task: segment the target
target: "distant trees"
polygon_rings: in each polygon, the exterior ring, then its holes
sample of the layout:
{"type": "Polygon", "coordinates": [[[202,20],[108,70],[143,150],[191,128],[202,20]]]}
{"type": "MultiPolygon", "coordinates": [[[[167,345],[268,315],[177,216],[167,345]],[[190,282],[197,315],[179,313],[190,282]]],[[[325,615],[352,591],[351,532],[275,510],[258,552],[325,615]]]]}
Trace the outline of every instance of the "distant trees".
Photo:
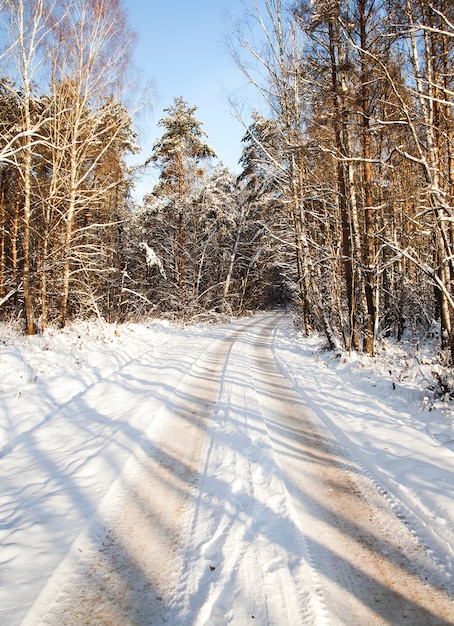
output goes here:
{"type": "MultiPolygon", "coordinates": [[[[206,135],[201,127],[201,123],[194,116],[197,107],[191,107],[180,97],[174,99],[174,105],[163,110],[168,114],[157,123],[165,129],[162,137],[155,142],[151,159],[160,169],[161,192],[168,198],[173,198],[172,211],[167,214],[174,233],[172,246],[181,307],[184,301],[185,258],[188,254],[186,248],[186,231],[189,227],[195,235],[199,225],[197,218],[191,208],[190,197],[196,189],[200,178],[204,173],[200,166],[209,158],[216,156],[214,150],[202,140],[206,135]]],[[[195,280],[194,272],[192,273],[191,282],[195,280]]]]}
{"type": "Polygon", "coordinates": [[[256,142],[251,140],[258,127],[245,136],[245,171],[238,181],[222,164],[213,168],[210,160],[216,156],[195,116],[196,107],[176,98],[159,123],[164,133],[156,142],[149,160],[160,172],[160,181],[145,199],[143,208],[136,212],[127,201],[133,179],[124,157],[137,150],[131,117],[122,101],[122,88],[128,77],[130,54],[134,42],[120,0],[66,0],[5,2],[0,5],[0,26],[5,44],[0,57],[3,76],[0,85],[1,128],[0,143],[0,301],[2,318],[21,315],[29,335],[57,320],[62,325],[76,315],[93,315],[118,320],[156,310],[192,317],[208,310],[236,313],[282,300],[280,293],[292,282],[282,277],[287,253],[278,224],[282,222],[282,205],[277,187],[259,178],[249,157],[256,142]]]}
{"type": "Polygon", "coordinates": [[[152,193],[146,196],[143,210],[138,214],[137,225],[145,245],[153,250],[165,270],[165,279],[157,264],[147,270],[149,285],[146,297],[161,310],[178,312],[179,315],[193,317],[209,310],[237,314],[247,309],[266,306],[271,299],[272,288],[271,267],[275,241],[270,235],[272,228],[272,195],[265,192],[266,181],[257,182],[259,177],[254,168],[252,131],[246,135],[243,162],[246,170],[238,180],[221,164],[213,168],[209,162],[215,153],[203,140],[204,135],[200,123],[194,116],[196,109],[177,97],[173,106],[163,110],[168,114],[158,123],[165,129],[162,137],[156,141],[151,159],[160,169],[160,179],[152,193]]]}

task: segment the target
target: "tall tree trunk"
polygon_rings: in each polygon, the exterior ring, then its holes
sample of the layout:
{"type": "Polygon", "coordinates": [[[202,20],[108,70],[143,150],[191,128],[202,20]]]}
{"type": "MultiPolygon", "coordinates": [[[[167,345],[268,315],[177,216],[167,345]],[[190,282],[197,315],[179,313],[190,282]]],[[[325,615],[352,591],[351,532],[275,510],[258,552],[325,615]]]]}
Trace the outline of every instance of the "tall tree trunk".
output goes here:
{"type": "Polygon", "coordinates": [[[373,203],[372,182],[371,147],[370,120],[370,92],[369,87],[370,79],[369,60],[367,54],[368,43],[367,36],[367,29],[366,0],[359,0],[358,4],[360,21],[361,59],[361,98],[362,120],[363,166],[364,206],[364,255],[365,291],[367,310],[365,333],[363,348],[366,354],[374,355],[376,318],[377,314],[375,267],[375,247],[374,243],[375,221],[373,203]]]}
{"type": "MultiPolygon", "coordinates": [[[[23,232],[22,237],[23,259],[22,278],[26,328],[26,334],[31,335],[36,334],[32,296],[31,279],[30,254],[31,242],[31,162],[32,158],[31,149],[31,143],[28,139],[26,149],[24,152],[24,194],[23,217],[23,232]]],[[[29,113],[25,118],[29,117],[29,113]]]]}
{"type": "Polygon", "coordinates": [[[309,333],[310,327],[311,300],[310,297],[310,275],[308,263],[310,256],[310,252],[307,245],[307,237],[304,212],[301,206],[300,195],[301,197],[300,170],[297,165],[295,154],[292,154],[291,163],[292,205],[292,219],[295,231],[296,249],[296,262],[298,274],[300,295],[303,311],[303,319],[306,337],[309,333]]]}
{"type": "Polygon", "coordinates": [[[78,162],[78,157],[77,152],[79,143],[75,140],[79,137],[79,130],[78,121],[80,118],[80,111],[76,116],[76,120],[73,137],[70,149],[70,179],[68,203],[64,220],[63,268],[62,279],[62,291],[60,309],[60,323],[63,328],[67,320],[69,291],[70,284],[71,262],[71,253],[73,234],[74,222],[76,211],[77,196],[78,162]]]}
{"type": "Polygon", "coordinates": [[[41,329],[43,330],[47,327],[48,319],[48,297],[47,293],[48,289],[47,280],[47,260],[49,249],[49,235],[48,226],[46,223],[45,227],[46,231],[43,236],[41,271],[41,329]]]}
{"type": "Polygon", "coordinates": [[[18,183],[18,187],[16,192],[16,196],[14,208],[14,212],[11,227],[10,237],[11,245],[11,255],[12,271],[13,281],[17,286],[18,280],[18,239],[20,215],[20,204],[21,184],[19,178],[18,183]]]}
{"type": "Polygon", "coordinates": [[[178,174],[179,196],[178,236],[178,243],[177,247],[178,263],[178,282],[180,298],[180,306],[183,306],[183,279],[184,263],[183,259],[184,243],[184,217],[183,213],[184,191],[184,174],[183,151],[182,145],[178,157],[178,174]]]}
{"type": "Polygon", "coordinates": [[[344,119],[345,115],[341,87],[341,81],[338,75],[338,60],[339,50],[338,33],[334,26],[332,21],[328,22],[329,46],[331,68],[332,94],[334,112],[334,127],[337,155],[338,153],[337,170],[338,202],[340,212],[342,231],[342,244],[344,275],[347,297],[349,324],[349,349],[359,350],[358,318],[355,291],[352,232],[352,228],[347,201],[347,186],[348,174],[346,170],[347,166],[342,157],[347,157],[344,133],[344,119]]]}
{"type": "MultiPolygon", "coordinates": [[[[21,25],[20,34],[20,43],[22,67],[22,83],[24,91],[23,100],[23,126],[25,133],[23,156],[23,205],[22,222],[23,230],[22,237],[23,259],[22,276],[25,319],[26,325],[26,334],[31,335],[36,333],[32,295],[30,255],[31,245],[31,195],[32,161],[33,140],[32,135],[31,100],[32,90],[30,72],[30,63],[33,52],[35,30],[32,34],[29,43],[25,30],[24,2],[21,0],[18,7],[21,25]]],[[[34,27],[36,28],[39,23],[42,12],[42,1],[39,0],[36,10],[34,27]]]]}
{"type": "Polygon", "coordinates": [[[6,183],[5,178],[3,175],[2,177],[0,195],[0,299],[2,299],[5,294],[6,264],[6,221],[5,200],[6,192],[5,194],[6,183]]]}

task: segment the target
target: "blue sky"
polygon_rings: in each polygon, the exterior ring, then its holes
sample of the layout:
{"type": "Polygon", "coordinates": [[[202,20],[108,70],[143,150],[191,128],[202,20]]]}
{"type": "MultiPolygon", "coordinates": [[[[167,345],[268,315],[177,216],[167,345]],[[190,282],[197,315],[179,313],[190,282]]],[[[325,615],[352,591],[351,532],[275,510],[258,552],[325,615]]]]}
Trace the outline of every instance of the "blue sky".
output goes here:
{"type": "MultiPolygon", "coordinates": [[[[224,41],[229,29],[228,15],[240,17],[244,14],[243,0],[124,0],[124,5],[128,11],[130,24],[139,36],[136,48],[135,62],[141,69],[145,79],[154,81],[157,93],[153,101],[153,111],[141,133],[142,157],[149,156],[153,142],[163,130],[155,125],[164,114],[163,109],[173,103],[174,97],[182,96],[191,106],[198,106],[196,116],[203,124],[203,128],[209,137],[208,141],[215,150],[220,160],[234,172],[239,172],[240,168],[237,163],[241,153],[241,140],[245,128],[231,114],[227,94],[231,93],[241,98],[246,90],[245,79],[228,55],[224,41]]],[[[142,192],[147,183],[143,181],[137,191],[142,192]]]]}

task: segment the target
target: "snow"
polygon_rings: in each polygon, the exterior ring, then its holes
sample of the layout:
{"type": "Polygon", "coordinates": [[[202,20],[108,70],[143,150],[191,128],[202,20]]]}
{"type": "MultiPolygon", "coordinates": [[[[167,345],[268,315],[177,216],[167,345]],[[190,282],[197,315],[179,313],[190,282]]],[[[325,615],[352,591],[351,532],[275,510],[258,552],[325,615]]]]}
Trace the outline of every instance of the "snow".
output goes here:
{"type": "Polygon", "coordinates": [[[164,280],[166,280],[166,274],[163,265],[161,261],[154,250],[145,242],[140,242],[139,247],[143,249],[145,254],[146,263],[148,268],[151,269],[157,266],[164,280]]]}
{"type": "Polygon", "coordinates": [[[22,337],[7,325],[0,326],[0,624],[211,624],[319,624],[392,623],[404,595],[408,624],[453,624],[454,526],[454,443],[453,411],[449,400],[436,397],[435,367],[425,346],[388,343],[376,358],[323,352],[320,337],[298,337],[289,315],[268,313],[223,324],[174,325],[161,321],[117,326],[78,322],[63,330],[50,329],[36,337],[22,337]],[[367,596],[379,586],[386,601],[378,608],[367,596]],[[336,553],[344,543],[353,560],[340,566],[336,553]],[[435,619],[434,608],[414,599],[426,595],[440,610],[435,619]],[[407,564],[411,564],[410,578],[399,588],[407,564]],[[378,584],[375,571],[386,567],[378,584]]]}
{"type": "MultiPolygon", "coordinates": [[[[410,518],[421,539],[441,547],[439,557],[452,575],[453,567],[454,527],[452,523],[454,508],[452,487],[454,474],[453,436],[454,432],[453,412],[449,404],[438,402],[434,399],[429,403],[427,393],[434,394],[423,385],[421,389],[416,385],[419,369],[417,360],[411,369],[408,355],[395,346],[393,352],[388,345],[385,370],[382,357],[372,360],[366,357],[359,363],[343,354],[339,359],[318,357],[318,367],[314,370],[311,357],[318,347],[307,340],[304,344],[306,359],[299,360],[299,367],[289,367],[290,360],[282,357],[282,366],[287,375],[302,389],[309,405],[350,452],[350,456],[358,460],[364,470],[395,500],[396,508],[410,518]],[[394,361],[401,362],[400,366],[393,363],[390,370],[391,352],[394,361]],[[403,381],[393,385],[393,378],[403,381]]],[[[421,382],[427,383],[428,372],[421,382]]]]}

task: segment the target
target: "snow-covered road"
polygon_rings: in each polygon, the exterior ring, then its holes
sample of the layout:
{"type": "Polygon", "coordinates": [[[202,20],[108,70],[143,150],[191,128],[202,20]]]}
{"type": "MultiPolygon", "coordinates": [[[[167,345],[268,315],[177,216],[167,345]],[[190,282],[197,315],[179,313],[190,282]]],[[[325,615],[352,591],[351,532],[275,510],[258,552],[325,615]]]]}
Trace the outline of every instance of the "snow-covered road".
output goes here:
{"type": "MultiPolygon", "coordinates": [[[[26,379],[18,394],[2,390],[4,437],[0,459],[0,542],[1,546],[0,623],[8,625],[180,625],[185,626],[262,625],[446,625],[454,623],[452,563],[454,509],[451,489],[454,466],[454,453],[408,425],[392,404],[369,398],[328,371],[296,345],[287,315],[265,314],[223,325],[176,332],[167,327],[136,327],[134,341],[114,335],[104,351],[92,343],[93,357],[75,357],[88,348],[86,341],[60,347],[68,362],[52,373],[42,363],[45,338],[36,338],[26,354],[11,345],[0,354],[2,371],[22,361],[26,379]],[[404,468],[396,462],[405,448],[404,468]]],[[[57,349],[47,338],[47,349],[57,349]]]]}

